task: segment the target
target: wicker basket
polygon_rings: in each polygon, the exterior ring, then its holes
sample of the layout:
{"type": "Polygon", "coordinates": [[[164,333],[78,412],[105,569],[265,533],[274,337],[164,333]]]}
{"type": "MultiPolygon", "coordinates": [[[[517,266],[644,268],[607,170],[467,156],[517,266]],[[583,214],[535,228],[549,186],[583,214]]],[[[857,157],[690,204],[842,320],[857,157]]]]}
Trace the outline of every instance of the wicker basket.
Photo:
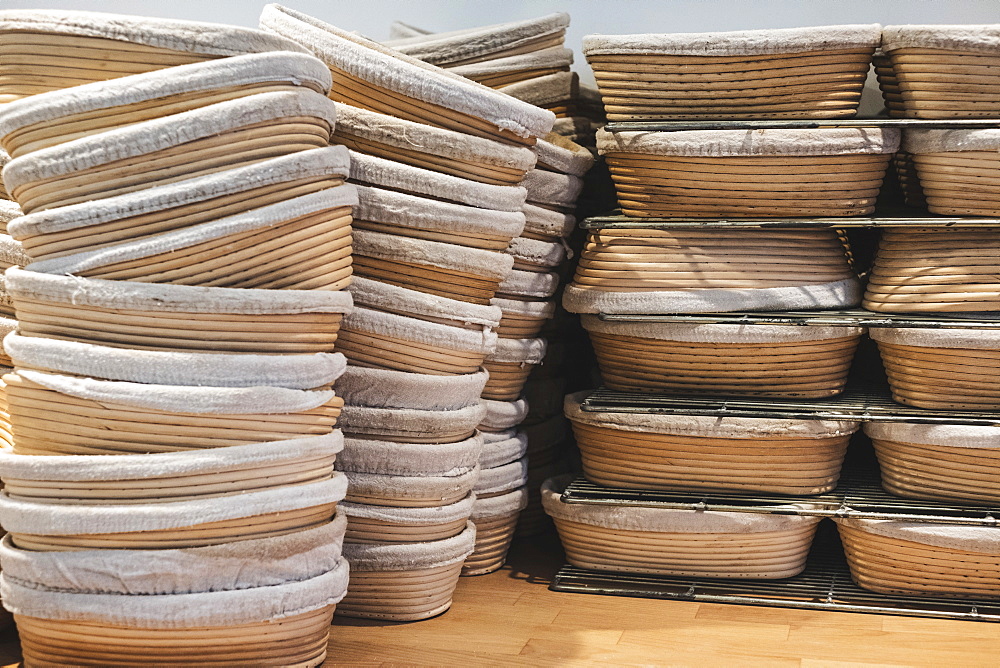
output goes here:
{"type": "Polygon", "coordinates": [[[896,171],[897,179],[903,192],[904,202],[907,206],[926,209],[928,205],[922,186],[913,156],[902,151],[896,153],[893,162],[896,171]]]}
{"type": "Polygon", "coordinates": [[[580,405],[587,391],[566,396],[565,413],[570,418],[582,457],[584,473],[593,482],[611,487],[666,490],[725,490],[795,495],[821,494],[835,489],[850,438],[860,425],[855,422],[750,418],[720,418],[690,415],[649,415],[582,411],[580,405]]]}
{"type": "Polygon", "coordinates": [[[997,185],[1000,181],[1000,129],[974,130],[925,130],[915,129],[905,131],[903,146],[914,166],[929,210],[933,213],[954,216],[977,216],[1000,217],[1000,197],[997,193],[997,185]]]}
{"type": "Polygon", "coordinates": [[[453,443],[471,438],[486,414],[486,408],[478,403],[461,408],[440,410],[432,409],[382,408],[345,405],[339,423],[344,432],[350,435],[363,436],[370,439],[404,443],[426,443],[430,444],[453,443]]]}
{"type": "Polygon", "coordinates": [[[529,407],[528,403],[523,398],[513,401],[498,401],[486,399],[482,401],[486,409],[486,413],[483,421],[479,426],[480,430],[490,435],[499,434],[515,428],[523,422],[528,413],[529,407]]]}
{"type": "Polygon", "coordinates": [[[409,120],[480,137],[529,146],[550,131],[554,118],[552,113],[512,98],[357,35],[339,29],[302,13],[275,4],[265,7],[260,19],[262,27],[300,42],[314,53],[331,68],[334,83],[331,97],[339,102],[409,120]]]}
{"type": "Polygon", "coordinates": [[[376,112],[345,104],[337,103],[337,124],[331,140],[357,152],[440,173],[491,185],[517,186],[537,160],[529,148],[453,131],[376,112]]]}
{"type": "Polygon", "coordinates": [[[546,353],[546,339],[504,339],[497,340],[496,351],[487,356],[484,366],[490,375],[483,392],[482,398],[500,401],[513,401],[519,398],[523,387],[534,366],[540,364],[546,353]]]}
{"type": "Polygon", "coordinates": [[[905,109],[898,79],[893,69],[891,59],[879,48],[873,56],[872,61],[878,83],[888,115],[892,117],[905,117],[905,109]]]}
{"type": "MultiPolygon", "coordinates": [[[[528,173],[522,184],[527,190],[527,201],[531,203],[550,210],[567,214],[572,214],[576,207],[576,201],[581,193],[584,185],[582,178],[573,174],[557,172],[541,169],[535,169],[528,173]]],[[[589,157],[589,152],[583,149],[589,157]]]]}
{"type": "Polygon", "coordinates": [[[405,443],[350,437],[346,439],[345,448],[337,462],[337,468],[345,473],[349,482],[347,502],[359,505],[400,508],[436,508],[457,504],[469,497],[479,473],[478,463],[483,447],[483,437],[476,434],[455,443],[405,443]]]}
{"type": "Polygon", "coordinates": [[[534,239],[529,237],[517,237],[512,240],[506,252],[514,258],[513,268],[517,270],[531,271],[541,273],[552,270],[562,265],[567,256],[566,247],[561,240],[554,241],[534,239]]]}
{"type": "Polygon", "coordinates": [[[522,300],[494,297],[491,301],[492,305],[497,306],[502,310],[503,316],[496,330],[497,335],[501,338],[510,339],[528,339],[537,337],[544,326],[554,315],[556,307],[555,302],[551,300],[522,300]]]}
{"type": "Polygon", "coordinates": [[[524,271],[515,269],[510,271],[506,278],[500,283],[495,296],[501,298],[519,300],[517,299],[545,300],[553,297],[558,289],[560,280],[559,274],[552,272],[541,273],[532,271],[524,271]]]}
{"type": "Polygon", "coordinates": [[[344,555],[352,567],[347,595],[338,607],[338,612],[345,617],[371,618],[392,621],[415,621],[436,616],[448,610],[465,560],[474,550],[475,526],[470,522],[462,533],[452,538],[438,541],[392,545],[347,544],[344,548],[344,555]]]}
{"type": "Polygon", "coordinates": [[[579,87],[579,74],[565,70],[553,73],[528,79],[498,87],[499,91],[514,98],[552,112],[557,119],[572,117],[576,112],[574,101],[578,95],[579,87]]]}
{"type": "MultiPolygon", "coordinates": [[[[22,244],[6,234],[0,234],[0,274],[13,266],[22,267],[31,261],[25,254],[22,244]]],[[[0,279],[0,315],[13,317],[15,313],[13,301],[3,285],[2,279],[0,279]]]]}
{"type": "Polygon", "coordinates": [[[303,51],[302,47],[290,40],[258,30],[228,25],[93,12],[46,10],[8,10],[0,13],[0,38],[8,52],[0,69],[0,103],[54,90],[192,63],[250,53],[274,51],[303,51]]]}
{"type": "Polygon", "coordinates": [[[882,49],[890,58],[905,115],[912,118],[935,119],[955,118],[1000,117],[1000,102],[997,98],[1000,76],[997,72],[997,51],[1000,46],[1000,28],[996,25],[911,25],[907,26],[888,26],[883,29],[882,49]]]}
{"type": "Polygon", "coordinates": [[[993,411],[1000,403],[1000,386],[996,383],[1000,375],[1000,334],[996,330],[958,329],[888,329],[872,329],[870,335],[877,342],[894,400],[910,406],[943,410],[993,411]]]}
{"type": "Polygon", "coordinates": [[[569,71],[574,59],[572,50],[561,46],[551,46],[536,51],[447,67],[450,71],[494,89],[500,89],[515,84],[563,72],[569,71]]]}
{"type": "Polygon", "coordinates": [[[791,577],[802,572],[820,518],[795,515],[772,515],[614,506],[573,505],[562,502],[559,497],[570,477],[548,479],[541,490],[545,511],[554,519],[569,562],[574,566],[598,570],[680,576],[735,579],[777,579],[791,577]]]}
{"type": "Polygon", "coordinates": [[[581,322],[590,335],[605,384],[614,390],[697,395],[814,398],[834,396],[843,391],[854,355],[863,330],[859,328],[833,327],[740,326],[723,324],[699,325],[660,323],[626,323],[603,321],[595,316],[584,315],[581,322]]]}
{"type": "Polygon", "coordinates": [[[546,466],[554,465],[559,449],[570,434],[569,424],[563,415],[555,415],[545,420],[528,425],[522,425],[523,432],[528,442],[528,446],[526,452],[529,459],[529,469],[533,472],[541,471],[546,466]]]}
{"type": "Polygon", "coordinates": [[[13,433],[6,393],[6,384],[2,378],[14,370],[8,367],[0,367],[0,450],[5,451],[10,451],[13,447],[13,433]]]}
{"type": "Polygon", "coordinates": [[[430,411],[437,410],[454,410],[478,405],[481,393],[488,377],[487,372],[482,369],[470,374],[448,376],[412,373],[367,367],[349,366],[338,380],[336,390],[348,406],[383,408],[400,408],[430,411]]]}
{"type": "Polygon", "coordinates": [[[335,117],[335,108],[330,100],[312,90],[301,88],[292,91],[264,93],[217,103],[206,107],[113,129],[68,143],[41,149],[11,160],[4,169],[4,181],[9,192],[26,213],[118,195],[239,167],[299,151],[327,146],[335,117]]]}
{"type": "MultiPolygon", "coordinates": [[[[543,170],[559,174],[570,175],[582,178],[590,169],[595,161],[594,155],[589,150],[567,138],[553,132],[537,142],[534,149],[538,157],[536,166],[538,170],[543,170]]],[[[579,191],[575,194],[579,196],[579,191]]]]}
{"type": "MultiPolygon", "coordinates": [[[[464,531],[471,515],[476,498],[476,494],[470,494],[456,502],[429,506],[401,506],[375,505],[347,502],[340,505],[348,517],[348,526],[345,541],[354,544],[393,544],[420,543],[447,539],[458,535],[464,531]]],[[[393,480],[386,480],[386,484],[393,484],[393,480]]]]}
{"type": "Polygon", "coordinates": [[[880,25],[850,25],[754,31],[636,35],[594,35],[584,38],[583,52],[594,71],[609,121],[673,119],[837,118],[855,115],[874,51],[881,39],[880,25]]]}
{"type": "Polygon", "coordinates": [[[879,593],[956,598],[997,599],[1000,594],[1000,529],[988,526],[969,526],[884,520],[836,519],[853,579],[859,586],[879,593]]]}
{"type": "Polygon", "coordinates": [[[891,493],[908,498],[970,503],[992,506],[1000,502],[1000,429],[992,426],[934,425],[907,423],[870,423],[865,426],[865,432],[872,440],[879,460],[883,487],[891,493]]]}
{"type": "Polygon", "coordinates": [[[620,206],[626,215],[641,216],[716,218],[799,217],[846,217],[872,214],[889,161],[899,145],[899,131],[891,128],[829,128],[809,130],[704,130],[673,132],[597,132],[598,150],[606,159],[614,181],[620,206]]]}
{"type": "Polygon", "coordinates": [[[1000,254],[1000,241],[993,230],[970,228],[908,228],[883,231],[863,303],[868,310],[884,312],[992,312],[1000,310],[1000,279],[997,274],[997,265],[1000,254]]]}
{"type": "Polygon", "coordinates": [[[484,575],[495,571],[502,567],[515,532],[519,514],[527,505],[527,488],[523,487],[508,493],[478,500],[474,506],[471,519],[476,528],[476,538],[473,553],[466,559],[462,571],[462,576],[484,575]]]}
{"type": "Polygon", "coordinates": [[[351,310],[352,298],[347,291],[231,289],[101,280],[61,276],[11,269],[5,274],[5,288],[14,300],[20,333],[26,336],[54,338],[146,350],[234,352],[300,353],[332,352],[343,314],[351,310]]]}

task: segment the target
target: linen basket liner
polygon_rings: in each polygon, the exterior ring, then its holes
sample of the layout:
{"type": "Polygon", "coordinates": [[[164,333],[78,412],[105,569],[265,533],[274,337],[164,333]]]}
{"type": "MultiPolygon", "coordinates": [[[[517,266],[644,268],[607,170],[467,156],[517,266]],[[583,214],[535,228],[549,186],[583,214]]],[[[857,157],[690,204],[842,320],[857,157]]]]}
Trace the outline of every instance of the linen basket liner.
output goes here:
{"type": "Polygon", "coordinates": [[[512,269],[499,285],[498,294],[529,297],[543,299],[553,297],[559,286],[559,275],[553,272],[540,272],[512,269]]]}
{"type": "Polygon", "coordinates": [[[909,48],[917,48],[983,52],[993,55],[1000,46],[1000,24],[983,24],[981,25],[919,25],[885,26],[882,31],[882,50],[887,53],[898,49],[909,48]]]}
{"type": "Polygon", "coordinates": [[[460,325],[469,326],[478,325],[492,329],[498,325],[502,317],[502,312],[497,306],[476,304],[422,292],[362,277],[356,277],[349,289],[357,305],[385,311],[423,316],[452,321],[460,325]]]}
{"type": "Polygon", "coordinates": [[[345,471],[352,495],[373,498],[389,499],[394,501],[416,499],[426,502],[428,498],[439,500],[463,496],[469,493],[479,476],[480,470],[477,464],[473,468],[446,475],[386,475],[382,474],[345,471]]]}
{"type": "Polygon", "coordinates": [[[342,321],[342,329],[358,332],[365,332],[407,341],[486,355],[493,351],[497,344],[497,335],[487,327],[472,329],[426,321],[418,318],[395,314],[362,307],[358,307],[342,321]]]}
{"type": "Polygon", "coordinates": [[[8,228],[11,223],[17,219],[24,216],[18,204],[10,200],[0,199],[0,231],[10,234],[8,228]]]}
{"type": "Polygon", "coordinates": [[[473,470],[479,462],[483,446],[483,437],[477,433],[465,440],[446,444],[403,443],[351,437],[344,439],[344,447],[336,462],[336,469],[340,471],[385,476],[434,477],[452,477],[465,474],[473,470]]]}
{"type": "Polygon", "coordinates": [[[528,460],[526,456],[522,458],[493,468],[481,468],[479,476],[472,490],[478,495],[487,495],[510,491],[526,485],[528,480],[528,460]]]}
{"type": "MultiPolygon", "coordinates": [[[[517,462],[525,456],[528,446],[528,436],[523,432],[517,431],[513,437],[488,443],[484,445],[479,461],[480,468],[484,471],[493,469],[517,462]]],[[[481,474],[480,479],[484,479],[481,474]]],[[[488,478],[490,474],[486,474],[488,478]]]]}
{"type": "Polygon", "coordinates": [[[936,424],[920,424],[900,422],[901,423],[866,423],[863,430],[870,438],[914,445],[929,445],[945,447],[983,449],[993,449],[1000,448],[1000,429],[993,426],[958,425],[936,424]]]}
{"type": "Polygon", "coordinates": [[[348,518],[354,517],[396,524],[420,526],[454,522],[463,519],[468,520],[471,515],[476,496],[472,493],[457,502],[441,506],[417,507],[405,507],[383,506],[355,503],[344,501],[337,506],[343,509],[348,518]]]}
{"type": "Polygon", "coordinates": [[[917,154],[971,151],[994,152],[1000,150],[1000,129],[952,130],[942,130],[914,128],[906,131],[903,136],[902,150],[910,154],[917,154]]]}
{"type": "Polygon", "coordinates": [[[569,208],[573,207],[582,190],[583,182],[580,177],[569,174],[565,174],[538,169],[534,169],[527,174],[522,184],[527,190],[527,200],[532,203],[550,206],[569,208]]]}
{"type": "Polygon", "coordinates": [[[0,234],[0,268],[12,265],[22,266],[30,262],[30,258],[25,254],[23,245],[8,234],[0,234]]]}
{"type": "Polygon", "coordinates": [[[513,438],[527,438],[522,432],[515,428],[511,428],[497,432],[490,432],[486,431],[482,432],[484,442],[484,446],[513,438]]]}
{"type": "Polygon", "coordinates": [[[476,373],[453,375],[434,375],[375,368],[349,366],[338,380],[336,389],[347,405],[383,408],[404,408],[426,410],[453,410],[476,404],[488,379],[488,373],[482,368],[476,373]]]}
{"type": "Polygon", "coordinates": [[[491,301],[491,305],[499,307],[505,315],[514,314],[520,317],[538,319],[550,319],[554,317],[556,306],[555,302],[550,300],[546,301],[527,301],[512,299],[501,297],[494,297],[491,301]]]}
{"type": "Polygon", "coordinates": [[[526,364],[540,364],[545,356],[547,348],[547,341],[543,338],[531,338],[529,339],[498,339],[495,351],[486,358],[488,362],[526,364]]]}
{"type": "Polygon", "coordinates": [[[545,166],[540,169],[547,169],[563,174],[580,177],[584,176],[594,164],[595,158],[589,150],[565,137],[555,133],[551,133],[543,139],[538,140],[534,148],[539,163],[545,166]]]}
{"type": "Polygon", "coordinates": [[[430,569],[463,562],[472,552],[475,538],[475,526],[469,521],[465,530],[459,535],[443,540],[418,543],[396,544],[344,544],[343,555],[350,562],[352,570],[356,572],[389,571],[404,571],[430,569]]]}
{"type": "Polygon", "coordinates": [[[397,433],[418,436],[433,436],[440,433],[471,432],[481,423],[485,413],[485,408],[477,403],[455,410],[432,410],[376,408],[345,405],[337,423],[347,434],[370,433],[397,433]]]}
{"type": "Polygon", "coordinates": [[[498,90],[515,98],[539,107],[570,101],[574,96],[574,91],[578,86],[578,75],[573,72],[558,72],[499,87],[498,90]]]}
{"type": "Polygon", "coordinates": [[[517,426],[524,420],[528,413],[528,403],[524,398],[511,401],[501,401],[486,399],[481,400],[486,407],[486,414],[481,424],[485,427],[494,430],[506,430],[517,426]]]}
{"type": "Polygon", "coordinates": [[[573,215],[541,207],[531,203],[526,203],[522,210],[525,217],[524,232],[550,237],[565,238],[571,235],[577,224],[577,220],[573,215]]]}
{"type": "Polygon", "coordinates": [[[500,281],[506,277],[513,265],[513,258],[507,254],[446,243],[405,237],[359,229],[354,231],[354,254],[392,261],[428,265],[450,270],[481,275],[500,281]]]}
{"type": "Polygon", "coordinates": [[[522,487],[506,494],[478,499],[473,507],[471,521],[483,521],[499,517],[505,517],[524,510],[528,504],[528,487],[522,487]]]}
{"type": "Polygon", "coordinates": [[[499,75],[527,70],[546,69],[567,69],[574,63],[573,50],[561,46],[554,46],[531,52],[448,67],[449,71],[471,79],[476,79],[493,75],[499,75]]]}
{"type": "Polygon", "coordinates": [[[980,329],[969,330],[961,329],[887,328],[873,328],[870,332],[871,338],[878,342],[900,345],[918,347],[950,349],[962,349],[995,350],[1000,347],[1000,330],[980,329]]]}
{"type": "Polygon", "coordinates": [[[1000,536],[994,527],[987,526],[942,524],[891,520],[877,520],[846,518],[836,518],[835,521],[846,526],[885,537],[914,542],[949,550],[956,550],[986,554],[993,556],[1000,554],[1000,536]]]}
{"type": "Polygon", "coordinates": [[[517,262],[551,268],[558,267],[567,257],[566,246],[560,241],[551,242],[522,237],[517,237],[512,240],[506,252],[514,258],[517,262]]]}

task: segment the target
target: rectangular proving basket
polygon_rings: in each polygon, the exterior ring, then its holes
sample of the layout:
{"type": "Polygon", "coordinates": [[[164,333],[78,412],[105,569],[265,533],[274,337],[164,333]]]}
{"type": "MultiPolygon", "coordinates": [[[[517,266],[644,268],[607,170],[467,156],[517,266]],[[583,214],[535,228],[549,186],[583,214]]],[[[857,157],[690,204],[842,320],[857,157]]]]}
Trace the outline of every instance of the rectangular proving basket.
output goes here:
{"type": "Polygon", "coordinates": [[[610,121],[716,118],[741,119],[766,118],[841,118],[855,115],[873,54],[881,39],[880,25],[849,25],[754,31],[629,35],[592,35],[584,38],[583,51],[593,70],[610,121]]]}

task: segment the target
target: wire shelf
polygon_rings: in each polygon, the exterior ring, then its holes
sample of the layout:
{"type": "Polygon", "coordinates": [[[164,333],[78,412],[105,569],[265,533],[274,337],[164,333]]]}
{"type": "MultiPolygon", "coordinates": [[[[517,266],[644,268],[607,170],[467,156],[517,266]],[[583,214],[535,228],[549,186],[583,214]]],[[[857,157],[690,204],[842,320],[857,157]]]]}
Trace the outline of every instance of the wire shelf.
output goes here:
{"type": "Polygon", "coordinates": [[[786,228],[791,229],[814,228],[834,229],[853,228],[926,227],[1000,227],[1000,218],[974,218],[968,217],[934,216],[925,212],[915,212],[908,215],[899,215],[844,217],[784,218],[697,218],[679,217],[675,218],[635,217],[618,214],[588,217],[582,220],[579,226],[584,229],[659,229],[682,228],[716,228],[737,229],[786,228]]]}
{"type": "Polygon", "coordinates": [[[599,318],[604,321],[617,322],[712,324],[814,326],[833,326],[879,328],[977,329],[1000,329],[1000,313],[990,314],[981,313],[971,314],[895,314],[877,313],[861,309],[813,310],[766,312],[741,311],[721,313],[635,314],[614,314],[600,313],[599,318]]]}
{"type": "Polygon", "coordinates": [[[628,132],[632,131],[647,132],[697,130],[733,130],[788,129],[851,128],[873,128],[972,129],[991,129],[1000,127],[1000,119],[993,118],[973,119],[921,119],[886,117],[827,119],[773,119],[751,120],[727,120],[723,119],[703,120],[625,121],[608,122],[604,127],[608,132],[628,132]]]}

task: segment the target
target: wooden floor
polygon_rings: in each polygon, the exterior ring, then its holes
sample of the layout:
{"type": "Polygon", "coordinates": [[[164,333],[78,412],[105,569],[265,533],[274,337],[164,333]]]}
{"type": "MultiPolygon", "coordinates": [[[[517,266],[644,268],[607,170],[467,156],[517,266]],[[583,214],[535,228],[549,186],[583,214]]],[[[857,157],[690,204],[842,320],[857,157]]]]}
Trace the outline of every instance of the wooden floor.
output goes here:
{"type": "MultiPolygon", "coordinates": [[[[520,543],[512,554],[509,565],[493,575],[461,579],[452,610],[438,618],[418,623],[400,624],[338,619],[332,629],[328,666],[748,666],[828,668],[854,666],[997,666],[1000,662],[1000,624],[676,602],[549,592],[547,586],[562,560],[557,541],[551,536],[520,543]]],[[[18,665],[16,636],[10,631],[0,633],[0,666],[18,665]]]]}

